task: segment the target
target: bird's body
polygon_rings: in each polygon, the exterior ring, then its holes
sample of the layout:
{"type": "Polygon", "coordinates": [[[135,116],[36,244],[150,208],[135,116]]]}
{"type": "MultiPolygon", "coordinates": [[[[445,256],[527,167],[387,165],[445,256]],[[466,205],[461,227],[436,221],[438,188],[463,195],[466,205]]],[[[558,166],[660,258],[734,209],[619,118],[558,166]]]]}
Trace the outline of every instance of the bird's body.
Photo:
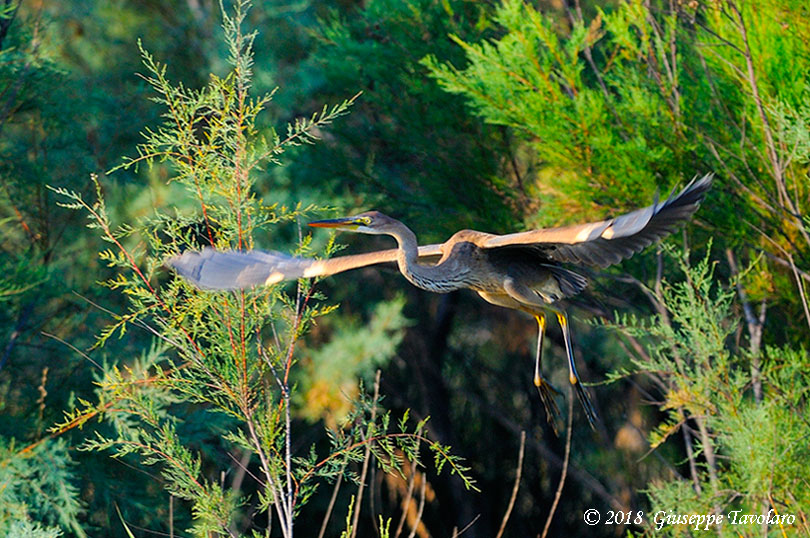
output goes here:
{"type": "MultiPolygon", "coordinates": [[[[446,293],[461,289],[475,290],[482,298],[496,305],[525,310],[535,314],[535,309],[528,304],[522,305],[505,289],[505,282],[510,278],[515,282],[520,282],[530,289],[549,305],[565,297],[580,292],[587,283],[585,279],[574,273],[550,264],[542,259],[528,258],[517,252],[510,252],[508,248],[500,252],[494,252],[478,245],[486,245],[486,241],[497,236],[472,230],[460,230],[440,246],[441,257],[435,265],[427,265],[419,262],[418,250],[401,249],[396,261],[401,273],[416,287],[436,293],[446,293]],[[565,286],[569,293],[564,293],[561,288],[565,286]]],[[[401,240],[399,244],[411,244],[406,240],[401,240]]]]}
{"type": "Polygon", "coordinates": [[[691,183],[678,194],[663,202],[608,220],[586,224],[500,235],[462,229],[442,244],[419,246],[415,234],[404,224],[381,213],[373,211],[350,217],[313,222],[310,226],[335,228],[363,233],[389,235],[396,239],[399,248],[322,260],[292,257],[277,253],[256,251],[242,252],[205,249],[201,252],[187,252],[166,262],[198,287],[213,289],[236,289],[259,285],[268,285],[284,280],[332,275],[364,266],[395,261],[404,277],[418,288],[437,293],[446,293],[460,289],[472,289],[489,303],[526,312],[534,316],[539,326],[534,382],[539,389],[550,418],[555,407],[549,388],[540,371],[540,359],[547,312],[554,312],[563,330],[569,366],[569,377],[592,423],[595,415],[587,394],[581,386],[574,362],[567,317],[559,302],[580,292],[587,286],[587,280],[562,264],[579,264],[605,267],[630,256],[671,232],[694,213],[711,183],[711,174],[691,183]]]}

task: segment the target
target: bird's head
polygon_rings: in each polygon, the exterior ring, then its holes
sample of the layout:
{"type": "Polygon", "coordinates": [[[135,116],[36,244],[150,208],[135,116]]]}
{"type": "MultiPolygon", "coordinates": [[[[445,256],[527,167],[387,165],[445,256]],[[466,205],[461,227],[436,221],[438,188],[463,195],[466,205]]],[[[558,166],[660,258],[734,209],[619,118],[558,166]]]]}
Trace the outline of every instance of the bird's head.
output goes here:
{"type": "Polygon", "coordinates": [[[399,222],[377,211],[369,211],[354,216],[310,222],[309,226],[313,227],[330,228],[335,228],[342,231],[346,231],[370,234],[388,234],[399,222]]]}

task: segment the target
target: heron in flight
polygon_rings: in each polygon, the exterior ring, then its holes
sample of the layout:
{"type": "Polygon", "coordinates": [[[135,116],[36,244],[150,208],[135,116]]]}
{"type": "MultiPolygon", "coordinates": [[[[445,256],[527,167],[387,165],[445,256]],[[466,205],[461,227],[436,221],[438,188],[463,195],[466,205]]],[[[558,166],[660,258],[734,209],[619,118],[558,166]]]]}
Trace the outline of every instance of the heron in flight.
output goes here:
{"type": "Polygon", "coordinates": [[[353,269],[388,262],[396,262],[403,276],[418,288],[437,293],[445,293],[464,288],[474,290],[486,301],[495,305],[523,311],[533,316],[539,326],[534,365],[534,381],[543,402],[549,422],[554,425],[558,410],[552,394],[553,389],[542,374],[541,360],[547,313],[553,313],[561,326],[567,358],[570,382],[574,387],[592,427],[596,418],[595,410],[580,380],[574,361],[568,317],[561,301],[580,293],[587,285],[586,278],[569,268],[579,265],[607,267],[633,255],[670,233],[696,211],[712,181],[712,174],[693,181],[680,192],[664,201],[623,215],[598,222],[499,235],[470,230],[460,230],[444,243],[419,246],[415,234],[404,224],[377,211],[371,211],[348,217],[310,222],[309,226],[370,234],[393,236],[399,248],[322,260],[294,257],[275,252],[249,251],[217,251],[207,247],[200,252],[188,251],[167,261],[180,275],[202,289],[231,290],[278,283],[283,280],[327,276],[353,269]]]}

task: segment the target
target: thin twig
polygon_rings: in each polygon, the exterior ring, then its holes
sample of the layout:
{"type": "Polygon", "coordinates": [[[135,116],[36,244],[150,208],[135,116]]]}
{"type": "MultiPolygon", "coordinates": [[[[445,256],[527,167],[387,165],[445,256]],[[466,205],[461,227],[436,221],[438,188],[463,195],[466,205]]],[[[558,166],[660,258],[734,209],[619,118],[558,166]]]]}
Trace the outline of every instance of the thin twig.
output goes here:
{"type": "Polygon", "coordinates": [[[810,308],[808,307],[808,303],[803,283],[800,277],[799,272],[794,262],[792,255],[786,252],[793,274],[795,278],[802,304],[805,316],[805,317],[810,328],[810,308]]]}
{"type": "Polygon", "coordinates": [[[61,343],[69,348],[94,365],[99,370],[103,371],[102,366],[87,354],[68,342],[57,336],[46,332],[42,330],[40,334],[46,337],[53,339],[61,343]]]}
{"type": "Polygon", "coordinates": [[[407,514],[407,510],[410,504],[412,498],[415,485],[416,467],[417,460],[415,458],[411,463],[408,487],[407,493],[402,503],[402,514],[398,523],[394,537],[395,538],[399,538],[403,528],[407,514]]]}
{"type": "MultiPolygon", "coordinates": [[[[351,538],[356,538],[357,526],[361,509],[361,506],[371,453],[371,443],[366,444],[363,464],[360,479],[352,524],[352,531],[351,538]]],[[[381,370],[378,369],[375,377],[373,402],[371,412],[371,420],[372,424],[376,420],[377,404],[379,393],[381,370]]]]}
{"type": "Polygon", "coordinates": [[[795,264],[791,265],[788,261],[760,248],[747,244],[747,246],[751,248],[755,248],[758,252],[762,253],[772,261],[776,263],[785,267],[790,268],[796,272],[804,281],[810,283],[810,274],[796,267],[795,264]]]}
{"type": "Polygon", "coordinates": [[[343,477],[342,471],[338,476],[328,505],[326,513],[324,516],[318,537],[319,538],[323,538],[333,509],[335,504],[336,500],[342,481],[343,477]]]}
{"type": "MultiPolygon", "coordinates": [[[[574,464],[569,466],[572,477],[596,496],[600,498],[613,509],[619,511],[630,511],[630,506],[611,494],[605,486],[585,469],[579,468],[574,464]]],[[[470,392],[464,392],[463,396],[470,401],[481,407],[488,416],[492,417],[501,425],[518,437],[523,428],[506,411],[470,392]]],[[[547,446],[535,439],[529,439],[528,447],[536,451],[544,461],[551,465],[562,469],[565,464],[558,455],[547,446]]]]}
{"type": "MultiPolygon", "coordinates": [[[[267,479],[267,484],[273,495],[273,504],[279,516],[279,521],[283,536],[287,537],[290,530],[287,525],[293,518],[287,515],[288,505],[283,501],[284,493],[282,484],[276,484],[271,471],[269,462],[263,449],[253,423],[253,419],[251,415],[246,415],[246,422],[251,440],[255,446],[256,452],[260,459],[262,470],[267,479]]],[[[268,518],[270,513],[268,509],[268,518]]]]}
{"type": "Polygon", "coordinates": [[[452,538],[457,538],[460,536],[470,528],[471,528],[474,523],[481,517],[481,514],[477,514],[468,524],[459,531],[454,526],[454,531],[452,535],[452,538]]]}
{"type": "Polygon", "coordinates": [[[419,526],[423,512],[424,507],[425,503],[427,479],[423,476],[422,479],[420,491],[420,502],[416,518],[412,525],[411,531],[409,534],[408,538],[414,538],[416,531],[419,526]]]}
{"type": "MultiPolygon", "coordinates": [[[[754,61],[749,42],[747,30],[743,14],[735,2],[728,5],[735,12],[738,22],[738,26],[744,46],[744,55],[747,71],[747,80],[750,86],[752,96],[761,120],[769,157],[773,171],[774,179],[780,199],[795,220],[797,229],[806,242],[810,245],[810,236],[805,229],[794,202],[789,195],[784,175],[785,165],[780,161],[770,122],[762,99],[759,93],[758,82],[754,65],[754,61]]],[[[810,322],[810,316],[807,321],[810,322]]]]}
{"type": "MultiPolygon", "coordinates": [[[[255,474],[250,471],[248,467],[252,454],[250,450],[243,454],[242,460],[237,460],[231,452],[225,452],[243,473],[249,476],[258,484],[264,488],[266,483],[255,474]]],[[[236,475],[232,481],[231,489],[238,491],[240,489],[235,486],[241,486],[241,482],[237,483],[237,479],[236,475]]],[[[243,478],[239,479],[243,481],[243,478]]]]}
{"type": "Polygon", "coordinates": [[[763,300],[759,318],[755,315],[745,290],[742,284],[736,258],[732,250],[728,247],[726,254],[730,270],[733,277],[740,301],[742,305],[745,319],[749,334],[749,349],[751,356],[751,378],[755,402],[760,403],[762,399],[762,385],[760,377],[760,352],[763,328],[760,319],[764,319],[766,304],[763,300]]]}
{"type": "Polygon", "coordinates": [[[540,538],[546,538],[554,515],[558,505],[567,475],[568,467],[570,459],[570,455],[572,440],[573,410],[573,387],[569,384],[568,399],[567,439],[566,440],[564,460],[559,484],[548,516],[542,533],[540,538]]]}
{"type": "Polygon", "coordinates": [[[694,454],[690,429],[686,427],[686,417],[683,408],[679,407],[677,410],[681,421],[683,423],[681,429],[684,439],[684,443],[690,470],[690,475],[692,479],[695,492],[699,495],[703,492],[701,487],[694,454]]]}
{"type": "Polygon", "coordinates": [[[810,327],[810,306],[809,308],[802,279],[799,270],[796,266],[792,255],[781,245],[765,234],[761,232],[762,236],[778,248],[787,259],[788,265],[791,269],[795,278],[800,297],[804,311],[805,317],[809,327],[810,327]]]}
{"type": "Polygon", "coordinates": [[[509,503],[501,523],[498,533],[496,534],[496,538],[501,538],[504,532],[507,523],[513,509],[519,488],[522,472],[526,435],[525,431],[521,431],[519,453],[515,479],[509,503]]]}
{"type": "Polygon", "coordinates": [[[290,404],[290,388],[285,379],[284,389],[282,395],[284,400],[285,418],[285,452],[286,474],[286,484],[287,488],[286,495],[287,517],[289,518],[287,522],[290,538],[292,538],[292,530],[294,513],[293,510],[294,497],[293,493],[292,474],[291,445],[292,432],[290,404]]]}

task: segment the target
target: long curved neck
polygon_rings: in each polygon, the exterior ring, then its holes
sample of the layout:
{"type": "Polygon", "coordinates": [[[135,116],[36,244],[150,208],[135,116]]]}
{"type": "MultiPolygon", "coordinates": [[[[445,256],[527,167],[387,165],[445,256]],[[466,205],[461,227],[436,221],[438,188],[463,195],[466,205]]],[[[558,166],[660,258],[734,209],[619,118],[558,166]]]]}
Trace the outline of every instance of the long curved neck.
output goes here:
{"type": "Polygon", "coordinates": [[[397,264],[402,274],[414,285],[422,289],[438,293],[444,293],[465,287],[462,281],[457,278],[456,271],[447,262],[437,265],[423,265],[419,263],[418,243],[415,234],[404,224],[400,224],[388,233],[397,240],[399,248],[397,254],[397,264]]]}

